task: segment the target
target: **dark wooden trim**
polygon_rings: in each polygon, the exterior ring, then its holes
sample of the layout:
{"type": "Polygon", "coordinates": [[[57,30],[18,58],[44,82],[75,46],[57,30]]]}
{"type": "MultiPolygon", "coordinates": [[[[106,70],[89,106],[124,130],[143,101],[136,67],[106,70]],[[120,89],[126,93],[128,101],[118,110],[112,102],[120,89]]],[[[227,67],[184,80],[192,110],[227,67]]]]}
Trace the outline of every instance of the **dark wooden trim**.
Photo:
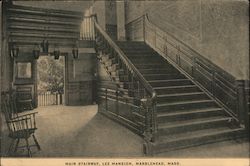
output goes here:
{"type": "Polygon", "coordinates": [[[52,9],[42,8],[32,7],[17,5],[12,5],[11,4],[10,9],[19,10],[20,12],[24,11],[22,12],[27,12],[31,11],[35,14],[40,15],[38,14],[43,15],[49,15],[47,14],[51,15],[65,17],[76,18],[81,19],[82,17],[82,12],[67,11],[65,10],[52,9]]]}
{"type": "Polygon", "coordinates": [[[37,8],[29,7],[25,6],[11,5],[7,7],[8,34],[10,34],[10,38],[9,42],[13,42],[19,45],[34,45],[35,43],[39,44],[45,39],[49,40],[49,44],[55,43],[61,45],[73,45],[80,37],[80,26],[83,18],[81,12],[73,12],[60,10],[37,8]]]}

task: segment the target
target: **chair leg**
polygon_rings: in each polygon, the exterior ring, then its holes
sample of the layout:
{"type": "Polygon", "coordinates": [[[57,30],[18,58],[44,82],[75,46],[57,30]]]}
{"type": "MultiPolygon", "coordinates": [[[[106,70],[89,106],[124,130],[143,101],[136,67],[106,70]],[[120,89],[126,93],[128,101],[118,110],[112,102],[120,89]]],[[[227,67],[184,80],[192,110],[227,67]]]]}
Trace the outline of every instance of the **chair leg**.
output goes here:
{"type": "Polygon", "coordinates": [[[7,154],[9,156],[14,144],[15,139],[11,139],[11,143],[8,149],[7,154]]]}
{"type": "Polygon", "coordinates": [[[17,151],[18,145],[20,141],[19,137],[17,140],[17,141],[14,151],[15,153],[17,151]]]}
{"type": "Polygon", "coordinates": [[[41,151],[41,148],[34,134],[32,135],[35,143],[39,151],[40,149],[41,151]]]}
{"type": "Polygon", "coordinates": [[[26,145],[28,152],[28,156],[31,157],[32,157],[32,156],[29,144],[28,139],[27,137],[25,140],[26,141],[26,145]]]}

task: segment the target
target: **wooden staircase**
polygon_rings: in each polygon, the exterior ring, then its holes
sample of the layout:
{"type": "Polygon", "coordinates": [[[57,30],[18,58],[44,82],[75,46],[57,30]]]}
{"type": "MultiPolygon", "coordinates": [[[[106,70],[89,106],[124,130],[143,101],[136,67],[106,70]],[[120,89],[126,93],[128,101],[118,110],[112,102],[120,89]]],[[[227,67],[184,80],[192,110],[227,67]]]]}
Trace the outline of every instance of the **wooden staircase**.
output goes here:
{"type": "MultiPolygon", "coordinates": [[[[234,118],[229,115],[226,110],[222,107],[212,98],[193,82],[186,77],[143,42],[117,42],[118,45],[143,76],[157,93],[157,121],[158,129],[156,138],[149,146],[151,153],[157,153],[187,147],[225,140],[232,139],[239,137],[244,130],[244,128],[239,127],[234,118]]],[[[117,77],[122,78],[119,69],[113,77],[117,77]]],[[[108,65],[112,66],[116,63],[110,59],[108,65]]],[[[124,80],[118,79],[121,83],[124,80]]]]}
{"type": "MultiPolygon", "coordinates": [[[[104,88],[106,93],[98,96],[102,98],[99,103],[106,103],[101,112],[109,115],[115,120],[128,127],[133,129],[144,138],[145,142],[144,147],[145,153],[151,155],[162,152],[205,144],[215,142],[238,138],[245,134],[247,126],[240,125],[238,119],[234,116],[219,102],[199,84],[192,80],[182,71],[172,65],[144,42],[126,41],[113,41],[103,29],[95,22],[96,42],[96,48],[100,61],[109,75],[112,82],[116,84],[117,88],[112,90],[116,96],[116,100],[113,96],[113,103],[116,107],[108,106],[109,101],[112,97],[108,92],[108,87],[104,88]],[[131,99],[127,103],[134,108],[127,107],[126,109],[118,110],[123,106],[119,104],[127,98],[131,99]],[[121,91],[126,93],[120,94],[121,91]],[[117,111],[111,109],[118,109],[117,111]]],[[[100,108],[103,105],[99,104],[100,108]]]]}

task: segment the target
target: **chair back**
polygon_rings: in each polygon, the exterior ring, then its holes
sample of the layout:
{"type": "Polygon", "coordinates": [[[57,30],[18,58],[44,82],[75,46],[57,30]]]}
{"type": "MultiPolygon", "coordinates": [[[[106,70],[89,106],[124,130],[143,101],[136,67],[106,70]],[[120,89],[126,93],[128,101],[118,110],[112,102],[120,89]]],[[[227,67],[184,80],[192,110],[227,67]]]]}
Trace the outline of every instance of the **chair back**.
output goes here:
{"type": "Polygon", "coordinates": [[[1,100],[2,98],[1,104],[2,102],[1,109],[2,109],[6,120],[9,120],[17,117],[18,116],[17,111],[16,104],[15,100],[14,93],[6,92],[4,93],[2,93],[1,100]]]}
{"type": "Polygon", "coordinates": [[[9,130],[10,135],[13,135],[14,133],[18,133],[19,134],[15,134],[15,136],[27,135],[28,134],[28,130],[30,126],[30,118],[24,117],[19,117],[16,111],[15,100],[12,95],[8,94],[4,95],[2,95],[1,110],[3,111],[5,118],[6,123],[9,130]]]}

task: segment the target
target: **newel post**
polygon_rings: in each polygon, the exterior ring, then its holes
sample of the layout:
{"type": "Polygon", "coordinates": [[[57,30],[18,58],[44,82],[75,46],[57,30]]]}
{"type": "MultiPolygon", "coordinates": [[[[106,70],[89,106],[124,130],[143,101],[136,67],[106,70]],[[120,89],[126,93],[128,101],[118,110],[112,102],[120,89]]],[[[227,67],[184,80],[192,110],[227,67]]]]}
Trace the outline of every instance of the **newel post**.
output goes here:
{"type": "Polygon", "coordinates": [[[244,125],[248,130],[249,128],[249,124],[246,123],[249,123],[248,118],[247,104],[246,95],[247,95],[245,89],[245,81],[243,80],[237,80],[237,90],[238,106],[238,112],[237,112],[239,120],[240,125],[244,125]]]}
{"type": "Polygon", "coordinates": [[[152,141],[152,137],[153,137],[151,129],[152,124],[150,123],[152,122],[151,119],[152,118],[151,115],[152,100],[147,98],[143,98],[142,100],[141,98],[141,107],[143,111],[145,114],[145,127],[143,133],[144,141],[145,141],[143,145],[144,149],[144,153],[148,155],[152,155],[153,154],[152,141]]]}

